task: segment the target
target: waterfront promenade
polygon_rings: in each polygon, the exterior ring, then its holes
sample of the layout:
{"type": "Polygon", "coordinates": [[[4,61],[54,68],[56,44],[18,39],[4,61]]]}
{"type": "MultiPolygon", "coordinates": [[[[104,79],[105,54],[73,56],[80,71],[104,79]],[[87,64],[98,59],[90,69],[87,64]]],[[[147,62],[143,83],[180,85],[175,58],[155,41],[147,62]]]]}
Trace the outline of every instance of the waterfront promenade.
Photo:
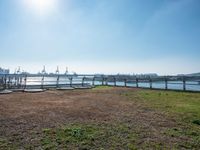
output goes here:
{"type": "Polygon", "coordinates": [[[16,89],[20,90],[29,89],[40,89],[59,88],[72,87],[76,88],[87,87],[92,87],[100,85],[117,86],[132,87],[141,88],[160,89],[171,90],[194,91],[200,91],[200,76],[153,76],[153,77],[146,75],[141,76],[127,75],[108,75],[86,74],[54,74],[50,75],[46,74],[45,75],[39,74],[41,75],[35,74],[9,74],[5,75],[0,75],[0,90],[8,89],[12,90],[12,89],[16,90],[16,89]]]}

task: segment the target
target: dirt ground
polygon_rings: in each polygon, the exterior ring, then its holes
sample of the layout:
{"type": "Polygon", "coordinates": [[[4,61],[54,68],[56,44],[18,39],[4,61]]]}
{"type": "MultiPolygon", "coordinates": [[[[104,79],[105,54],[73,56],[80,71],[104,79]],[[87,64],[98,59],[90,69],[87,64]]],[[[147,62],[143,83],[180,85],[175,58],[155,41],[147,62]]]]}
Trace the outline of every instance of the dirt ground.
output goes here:
{"type": "Polygon", "coordinates": [[[76,122],[99,122],[97,123],[106,122],[125,122],[131,124],[136,128],[139,128],[139,134],[140,138],[137,143],[138,147],[148,141],[154,141],[168,145],[172,145],[182,141],[187,141],[188,139],[183,137],[182,139],[172,138],[164,134],[161,134],[165,129],[173,127],[177,125],[175,120],[169,118],[162,113],[145,107],[141,104],[135,101],[130,101],[127,97],[123,96],[123,93],[130,91],[134,92],[140,89],[114,88],[108,88],[108,89],[61,91],[51,90],[40,93],[14,93],[7,95],[0,95],[0,138],[7,138],[10,143],[20,143],[20,146],[23,150],[23,145],[28,143],[39,147],[40,134],[43,128],[53,128],[61,126],[65,124],[76,122]],[[37,134],[37,138],[33,138],[32,133],[37,134]]]}

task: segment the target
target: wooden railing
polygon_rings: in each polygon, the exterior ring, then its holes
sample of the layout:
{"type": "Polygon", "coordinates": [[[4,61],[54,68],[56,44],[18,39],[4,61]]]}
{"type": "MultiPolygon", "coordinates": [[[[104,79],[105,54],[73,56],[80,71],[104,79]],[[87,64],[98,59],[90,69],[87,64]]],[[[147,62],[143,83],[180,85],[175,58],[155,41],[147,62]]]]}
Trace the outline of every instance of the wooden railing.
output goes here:
{"type": "Polygon", "coordinates": [[[92,86],[101,85],[119,86],[132,87],[138,87],[136,88],[143,87],[152,89],[156,88],[160,88],[168,90],[169,89],[176,89],[186,91],[200,91],[200,76],[158,76],[154,77],[146,76],[121,75],[105,75],[83,74],[76,75],[72,74],[60,74],[48,75],[28,74],[9,74],[5,75],[0,75],[0,89],[15,89],[38,88],[56,88],[66,86],[72,86],[77,85],[81,86],[94,85],[92,86]],[[158,87],[161,86],[163,87],[158,87]],[[190,88],[193,87],[192,89],[190,88]]]}

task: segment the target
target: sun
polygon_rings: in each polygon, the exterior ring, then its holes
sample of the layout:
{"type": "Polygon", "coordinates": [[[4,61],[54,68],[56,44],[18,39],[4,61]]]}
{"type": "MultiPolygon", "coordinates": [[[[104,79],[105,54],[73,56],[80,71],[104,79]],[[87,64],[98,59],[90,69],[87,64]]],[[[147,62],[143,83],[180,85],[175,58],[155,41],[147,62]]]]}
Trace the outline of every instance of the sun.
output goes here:
{"type": "Polygon", "coordinates": [[[42,16],[46,15],[54,11],[57,5],[58,1],[59,0],[23,0],[23,4],[24,3],[26,8],[36,14],[42,16]]]}

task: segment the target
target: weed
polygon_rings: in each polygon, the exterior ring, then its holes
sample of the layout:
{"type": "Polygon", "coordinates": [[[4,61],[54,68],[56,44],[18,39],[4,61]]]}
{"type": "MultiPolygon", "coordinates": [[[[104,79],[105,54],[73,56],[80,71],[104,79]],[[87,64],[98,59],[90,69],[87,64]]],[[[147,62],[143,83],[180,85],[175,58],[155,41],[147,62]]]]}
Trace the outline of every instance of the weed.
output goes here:
{"type": "Polygon", "coordinates": [[[192,123],[199,125],[200,125],[200,120],[193,120],[192,123]]]}

